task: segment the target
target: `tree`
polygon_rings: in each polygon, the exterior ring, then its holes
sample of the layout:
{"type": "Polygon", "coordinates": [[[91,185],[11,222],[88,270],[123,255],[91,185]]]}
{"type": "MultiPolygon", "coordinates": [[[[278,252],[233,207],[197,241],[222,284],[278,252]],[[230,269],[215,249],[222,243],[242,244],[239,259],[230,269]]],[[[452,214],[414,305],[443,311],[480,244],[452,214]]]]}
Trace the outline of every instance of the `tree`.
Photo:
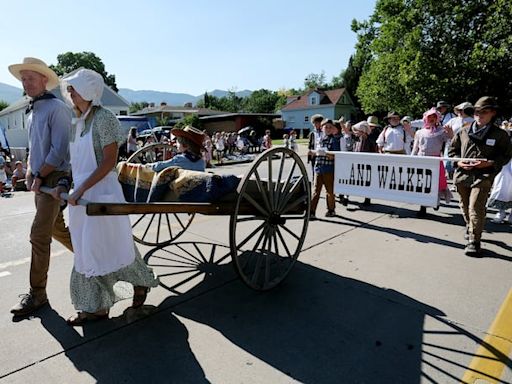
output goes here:
{"type": "Polygon", "coordinates": [[[244,100],[244,111],[251,113],[275,113],[277,106],[281,100],[281,96],[276,92],[264,89],[260,89],[251,93],[251,95],[244,100]]]}
{"type": "Polygon", "coordinates": [[[304,80],[304,85],[306,89],[310,89],[323,88],[326,86],[325,76],[325,72],[323,71],[319,74],[311,73],[306,76],[304,80]]]}
{"type": "Polygon", "coordinates": [[[176,128],[183,128],[188,125],[190,125],[196,128],[201,129],[202,125],[198,115],[196,114],[188,114],[178,121],[175,125],[176,128]]]}
{"type": "Polygon", "coordinates": [[[116,92],[119,92],[116,84],[115,75],[106,73],[105,67],[101,59],[92,52],[81,52],[77,53],[69,52],[57,55],[57,65],[50,65],[51,68],[60,76],[64,75],[82,67],[96,71],[103,76],[105,83],[109,86],[116,92]]]}
{"type": "Polygon", "coordinates": [[[129,110],[130,113],[134,113],[139,111],[149,106],[149,103],[144,101],[142,102],[134,102],[130,103],[129,110]]]}
{"type": "Polygon", "coordinates": [[[0,100],[0,111],[1,111],[9,106],[9,103],[5,102],[7,101],[0,100]]]}
{"type": "Polygon", "coordinates": [[[492,95],[497,97],[500,103],[508,113],[512,112],[512,79],[509,75],[509,69],[512,65],[512,9],[508,0],[447,0],[440,2],[429,0],[378,0],[373,14],[369,20],[361,23],[353,22],[353,29],[358,35],[358,43],[354,57],[356,69],[362,69],[356,93],[366,113],[394,109],[404,113],[418,115],[441,98],[456,104],[465,100],[475,102],[481,95],[492,95]]]}

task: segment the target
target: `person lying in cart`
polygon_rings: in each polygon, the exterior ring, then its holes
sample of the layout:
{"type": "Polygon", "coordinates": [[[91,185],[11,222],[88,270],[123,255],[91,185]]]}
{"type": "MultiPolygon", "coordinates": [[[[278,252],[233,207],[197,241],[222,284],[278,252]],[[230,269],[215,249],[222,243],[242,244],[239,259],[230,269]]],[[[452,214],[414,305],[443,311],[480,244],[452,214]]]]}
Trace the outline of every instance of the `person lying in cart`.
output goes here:
{"type": "Polygon", "coordinates": [[[204,172],[205,170],[205,162],[202,156],[204,136],[203,132],[200,130],[191,126],[186,126],[184,129],[174,128],[170,131],[176,138],[178,154],[170,159],[149,164],[153,171],[158,172],[172,166],[179,167],[185,169],[204,172]]]}

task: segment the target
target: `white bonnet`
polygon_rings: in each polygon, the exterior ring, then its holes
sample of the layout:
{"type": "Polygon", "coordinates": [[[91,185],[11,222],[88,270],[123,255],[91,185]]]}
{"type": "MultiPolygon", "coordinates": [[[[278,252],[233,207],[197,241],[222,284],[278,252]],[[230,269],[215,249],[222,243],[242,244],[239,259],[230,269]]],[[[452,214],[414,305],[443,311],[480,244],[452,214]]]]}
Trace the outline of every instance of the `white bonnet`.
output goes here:
{"type": "Polygon", "coordinates": [[[67,88],[70,84],[75,90],[84,100],[91,101],[93,105],[100,105],[104,87],[104,81],[102,76],[93,70],[87,69],[79,69],[76,73],[66,76],[61,79],[61,93],[67,102],[73,105],[69,92],[68,93],[67,88]]]}

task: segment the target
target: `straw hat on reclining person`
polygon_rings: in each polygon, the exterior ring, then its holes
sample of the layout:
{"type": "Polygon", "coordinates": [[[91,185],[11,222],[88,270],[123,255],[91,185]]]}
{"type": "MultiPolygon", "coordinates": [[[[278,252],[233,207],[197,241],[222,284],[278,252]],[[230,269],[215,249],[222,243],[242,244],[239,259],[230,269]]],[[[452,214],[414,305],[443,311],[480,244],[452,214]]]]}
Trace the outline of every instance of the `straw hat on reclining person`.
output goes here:
{"type": "Polygon", "coordinates": [[[202,131],[192,126],[188,125],[183,129],[179,128],[173,128],[170,133],[177,137],[182,137],[187,139],[193,143],[194,143],[200,147],[203,147],[204,135],[202,131]]]}
{"type": "Polygon", "coordinates": [[[16,78],[21,81],[22,77],[21,72],[24,71],[31,71],[36,72],[42,75],[48,79],[46,86],[46,90],[51,90],[56,87],[57,87],[59,83],[59,79],[56,73],[46,65],[46,63],[39,59],[30,57],[23,58],[23,63],[10,65],[8,68],[12,75],[16,78]]]}

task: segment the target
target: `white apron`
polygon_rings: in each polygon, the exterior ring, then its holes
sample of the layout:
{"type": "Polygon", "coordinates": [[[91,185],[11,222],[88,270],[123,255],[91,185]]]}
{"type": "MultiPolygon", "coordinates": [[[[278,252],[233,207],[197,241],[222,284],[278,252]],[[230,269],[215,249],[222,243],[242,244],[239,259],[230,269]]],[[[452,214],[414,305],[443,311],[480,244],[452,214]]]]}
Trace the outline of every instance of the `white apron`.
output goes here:
{"type": "MultiPolygon", "coordinates": [[[[128,216],[87,216],[85,206],[69,206],[70,231],[74,252],[74,267],[77,272],[87,277],[107,275],[133,263],[135,258],[135,253],[130,221],[128,216]]],[[[79,136],[84,127],[85,114],[77,123],[75,140],[70,145],[70,154],[73,179],[75,188],[79,187],[97,167],[92,138],[93,126],[84,137],[79,136]]],[[[116,173],[111,171],[105,177],[83,194],[82,198],[92,202],[126,202],[116,173]]]]}

